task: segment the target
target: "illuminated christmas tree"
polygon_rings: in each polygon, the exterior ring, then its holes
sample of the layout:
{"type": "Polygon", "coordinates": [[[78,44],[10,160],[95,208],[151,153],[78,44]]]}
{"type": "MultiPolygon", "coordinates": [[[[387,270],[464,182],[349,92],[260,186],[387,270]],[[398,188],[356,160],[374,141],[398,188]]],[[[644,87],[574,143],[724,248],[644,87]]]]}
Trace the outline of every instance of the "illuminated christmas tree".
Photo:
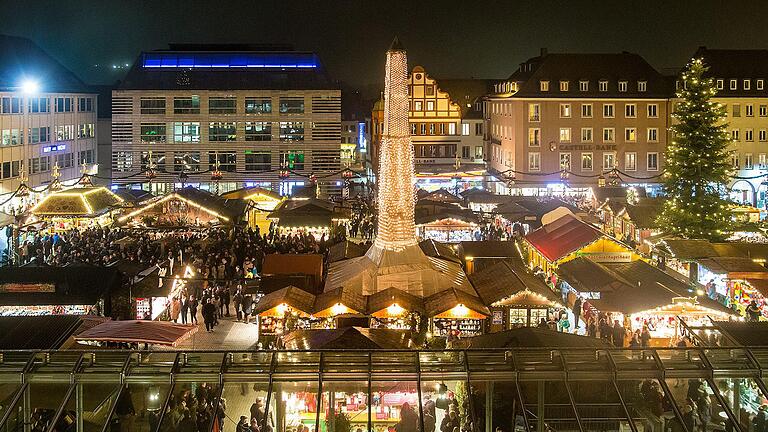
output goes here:
{"type": "Polygon", "coordinates": [[[664,187],[667,198],[657,224],[669,233],[686,238],[700,238],[712,240],[722,240],[728,235],[730,219],[727,201],[723,199],[722,194],[731,174],[729,159],[730,138],[725,121],[726,111],[724,106],[712,100],[717,91],[712,79],[702,77],[707,68],[701,59],[693,59],[682,72],[680,90],[676,93],[679,100],[673,114],[676,123],[672,126],[673,138],[666,151],[664,187]]]}

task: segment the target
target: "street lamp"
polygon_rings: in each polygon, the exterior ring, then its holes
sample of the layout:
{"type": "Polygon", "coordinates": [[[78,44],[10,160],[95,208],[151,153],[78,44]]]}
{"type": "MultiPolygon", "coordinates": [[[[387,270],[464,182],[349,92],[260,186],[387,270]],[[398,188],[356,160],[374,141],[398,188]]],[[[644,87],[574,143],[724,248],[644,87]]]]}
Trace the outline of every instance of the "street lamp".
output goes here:
{"type": "Polygon", "coordinates": [[[21,83],[20,88],[23,93],[28,94],[33,94],[38,92],[39,90],[39,86],[38,82],[30,79],[24,79],[21,83]]]}

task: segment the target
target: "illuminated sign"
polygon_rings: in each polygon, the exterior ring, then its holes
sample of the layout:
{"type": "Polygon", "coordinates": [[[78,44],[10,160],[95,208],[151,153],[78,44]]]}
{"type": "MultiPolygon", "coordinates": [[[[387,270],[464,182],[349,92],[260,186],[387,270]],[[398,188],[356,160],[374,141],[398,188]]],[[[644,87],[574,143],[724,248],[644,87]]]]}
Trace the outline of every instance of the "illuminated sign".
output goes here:
{"type": "Polygon", "coordinates": [[[367,144],[365,136],[365,132],[366,126],[365,122],[358,122],[358,134],[359,152],[364,154],[367,150],[367,144]]]}
{"type": "Polygon", "coordinates": [[[4,284],[0,284],[0,293],[51,293],[55,292],[55,284],[37,283],[6,283],[4,284]]]}
{"type": "Polygon", "coordinates": [[[580,253],[576,255],[583,256],[588,256],[592,260],[596,262],[603,263],[626,263],[631,262],[632,258],[632,252],[596,252],[592,253],[580,253]]]}
{"type": "Polygon", "coordinates": [[[66,149],[66,145],[65,144],[61,144],[59,145],[47,146],[42,148],[43,153],[48,153],[57,151],[61,151],[66,149]]]}

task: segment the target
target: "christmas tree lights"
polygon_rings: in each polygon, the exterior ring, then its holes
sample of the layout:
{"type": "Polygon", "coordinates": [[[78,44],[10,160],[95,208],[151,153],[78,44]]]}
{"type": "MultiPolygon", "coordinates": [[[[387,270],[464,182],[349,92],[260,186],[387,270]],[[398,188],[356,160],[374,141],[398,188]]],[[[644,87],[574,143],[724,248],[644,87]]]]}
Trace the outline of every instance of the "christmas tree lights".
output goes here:
{"type": "Polygon", "coordinates": [[[727,202],[722,198],[722,192],[730,177],[729,148],[731,139],[724,121],[726,114],[725,107],[710,99],[718,93],[712,79],[702,77],[707,68],[701,59],[692,59],[681,75],[682,85],[676,96],[681,99],[672,115],[676,122],[672,127],[673,138],[666,151],[666,166],[664,178],[664,189],[668,197],[658,221],[658,226],[663,227],[670,233],[686,238],[700,238],[718,241],[726,238],[730,219],[727,202]]]}
{"type": "Polygon", "coordinates": [[[387,53],[384,100],[384,129],[381,146],[379,184],[377,201],[379,210],[378,229],[375,245],[386,250],[400,250],[417,244],[415,232],[414,215],[415,207],[413,146],[410,138],[409,117],[409,105],[407,89],[407,79],[408,73],[406,52],[396,39],[387,53]]]}

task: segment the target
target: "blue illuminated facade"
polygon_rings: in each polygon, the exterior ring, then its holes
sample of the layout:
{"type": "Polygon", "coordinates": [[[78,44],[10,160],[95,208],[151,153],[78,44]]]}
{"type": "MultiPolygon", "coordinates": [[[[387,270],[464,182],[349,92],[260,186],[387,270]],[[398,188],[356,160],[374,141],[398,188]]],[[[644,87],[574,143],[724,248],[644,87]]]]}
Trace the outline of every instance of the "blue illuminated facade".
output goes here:
{"type": "Polygon", "coordinates": [[[315,54],[298,52],[282,53],[266,52],[262,53],[256,52],[242,53],[244,52],[208,53],[182,52],[174,53],[151,53],[144,53],[141,59],[143,68],[251,68],[274,69],[312,69],[320,67],[319,60],[315,54]]]}

